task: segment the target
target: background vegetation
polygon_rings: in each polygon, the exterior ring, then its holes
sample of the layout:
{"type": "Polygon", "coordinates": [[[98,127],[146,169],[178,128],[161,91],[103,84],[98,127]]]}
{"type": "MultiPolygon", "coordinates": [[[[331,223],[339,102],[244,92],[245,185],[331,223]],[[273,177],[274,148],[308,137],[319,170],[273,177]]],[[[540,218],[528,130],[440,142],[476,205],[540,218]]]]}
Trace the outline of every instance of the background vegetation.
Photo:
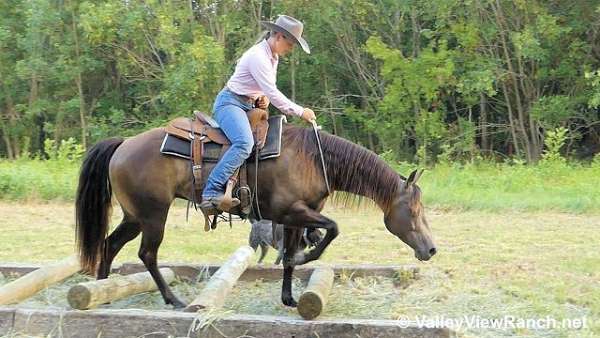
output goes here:
{"type": "Polygon", "coordinates": [[[49,157],[44,141],[50,139],[56,145],[71,137],[85,148],[99,139],[116,135],[127,136],[161,124],[175,116],[189,115],[193,109],[209,111],[214,97],[233,70],[237,58],[255,42],[261,31],[259,20],[273,19],[282,12],[303,19],[313,54],[306,55],[297,50],[280,64],[278,85],[295,101],[316,109],[319,120],[330,132],[355,141],[379,153],[388,152],[394,159],[431,164],[437,161],[468,161],[484,158],[504,161],[507,157],[533,164],[542,158],[549,133],[563,131],[564,145],[560,151],[566,158],[591,159],[600,147],[599,119],[600,85],[600,6],[597,1],[477,0],[398,1],[394,0],[270,1],[248,0],[160,0],[137,1],[115,0],[92,1],[72,0],[8,0],[0,2],[0,156],[12,159],[35,155],[49,157]]]}
{"type": "MultiPolygon", "coordinates": [[[[545,153],[545,158],[535,165],[527,165],[523,163],[497,163],[486,160],[462,163],[441,162],[427,170],[420,181],[425,205],[437,209],[457,211],[476,210],[485,210],[493,212],[512,211],[551,211],[593,214],[600,214],[600,162],[598,158],[590,164],[569,163],[559,155],[553,157],[552,153],[545,153]]],[[[46,142],[49,159],[20,159],[12,161],[0,161],[0,200],[29,201],[51,200],[69,202],[73,201],[78,181],[78,174],[83,148],[72,139],[63,142],[56,149],[51,141],[46,142]]],[[[392,160],[393,155],[389,152],[381,155],[398,172],[406,175],[418,165],[392,160]]]]}

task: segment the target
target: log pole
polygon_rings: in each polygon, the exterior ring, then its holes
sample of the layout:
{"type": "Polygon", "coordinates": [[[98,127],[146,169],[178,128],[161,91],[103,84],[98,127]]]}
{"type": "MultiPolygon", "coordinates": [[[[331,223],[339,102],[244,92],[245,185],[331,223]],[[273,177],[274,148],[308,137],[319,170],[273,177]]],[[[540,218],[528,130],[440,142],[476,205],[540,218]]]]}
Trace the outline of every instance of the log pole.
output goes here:
{"type": "Polygon", "coordinates": [[[204,288],[192,303],[186,307],[184,311],[189,312],[196,312],[199,310],[207,308],[218,308],[222,306],[228,293],[233,287],[239,278],[249,265],[255,251],[250,246],[243,246],[236,250],[234,254],[229,258],[227,262],[220,267],[211,277],[204,288]]]}
{"type": "Polygon", "coordinates": [[[313,319],[320,315],[324,308],[328,300],[329,294],[331,290],[334,278],[334,270],[328,267],[318,267],[313,272],[311,276],[306,289],[300,296],[297,309],[299,313],[303,318],[308,320],[313,319]]]}
{"type": "MultiPolygon", "coordinates": [[[[82,310],[93,308],[99,305],[122,299],[135,294],[157,290],[157,286],[149,272],[142,272],[129,275],[81,283],[70,288],[67,295],[68,303],[72,308],[82,310]]],[[[175,275],[172,269],[168,268],[161,268],[160,272],[168,285],[175,280],[175,275]]]]}
{"type": "Polygon", "coordinates": [[[40,291],[50,286],[63,280],[80,271],[80,266],[78,257],[74,255],[54,264],[43,266],[11,282],[0,287],[0,305],[4,305],[18,303],[34,295],[40,291]]]}

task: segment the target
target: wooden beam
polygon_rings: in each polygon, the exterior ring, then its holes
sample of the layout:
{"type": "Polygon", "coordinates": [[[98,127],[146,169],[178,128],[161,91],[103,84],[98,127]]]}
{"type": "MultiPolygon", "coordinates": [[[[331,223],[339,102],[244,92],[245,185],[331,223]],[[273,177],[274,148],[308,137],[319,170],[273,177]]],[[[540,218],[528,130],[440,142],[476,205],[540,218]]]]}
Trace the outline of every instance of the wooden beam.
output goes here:
{"type": "Polygon", "coordinates": [[[74,255],[54,264],[43,266],[11,282],[0,287],[0,305],[2,305],[18,303],[34,295],[38,292],[54,284],[63,280],[80,271],[80,266],[78,257],[74,255]]]}
{"type": "MultiPolygon", "coordinates": [[[[67,297],[69,304],[72,308],[81,310],[93,308],[99,305],[121,299],[136,294],[157,290],[157,286],[149,272],[143,272],[129,275],[94,281],[80,283],[70,288],[68,292],[67,297]]],[[[175,273],[170,268],[161,268],[160,272],[167,283],[169,284],[175,280],[175,273]]]]}
{"type": "Polygon", "coordinates": [[[243,246],[238,249],[211,277],[204,288],[198,296],[184,311],[189,312],[195,312],[201,309],[208,308],[217,308],[222,306],[227,295],[239,278],[249,265],[250,261],[254,254],[254,250],[248,246],[243,246]]]}
{"type": "MultiPolygon", "coordinates": [[[[341,265],[337,264],[330,267],[334,269],[335,278],[342,276],[349,278],[376,276],[386,278],[394,278],[398,273],[418,275],[419,269],[416,265],[341,265]]],[[[177,278],[190,281],[196,281],[199,279],[207,279],[217,271],[222,265],[218,263],[198,263],[194,264],[182,263],[160,263],[159,268],[167,267],[172,269],[175,273],[177,278]]],[[[261,266],[257,265],[249,266],[239,278],[240,281],[254,281],[258,279],[265,281],[274,281],[281,280],[283,272],[282,266],[267,265],[261,266]]],[[[21,276],[34,270],[38,269],[41,265],[31,264],[3,263],[0,267],[0,273],[6,276],[21,276]]],[[[147,271],[146,267],[140,263],[125,263],[121,264],[115,263],[111,272],[123,275],[147,271]]],[[[297,266],[294,271],[294,278],[308,281],[315,267],[311,265],[297,266]]]]}
{"type": "Polygon", "coordinates": [[[326,337],[345,338],[370,337],[440,338],[458,337],[456,333],[446,328],[434,328],[399,325],[397,320],[336,319],[307,321],[286,316],[275,316],[232,314],[226,314],[217,317],[209,313],[189,313],[174,311],[164,311],[97,309],[82,311],[59,309],[4,308],[0,307],[0,325],[5,316],[5,326],[0,326],[0,335],[12,337],[17,333],[22,336],[53,337],[59,333],[63,338],[129,337],[203,337],[210,338],[235,337],[260,337],[264,338],[299,337],[326,337]]]}
{"type": "Polygon", "coordinates": [[[300,297],[297,308],[300,315],[305,319],[313,319],[320,315],[326,304],[333,284],[334,276],[334,270],[328,267],[318,267],[313,272],[308,283],[307,287],[300,297]]]}

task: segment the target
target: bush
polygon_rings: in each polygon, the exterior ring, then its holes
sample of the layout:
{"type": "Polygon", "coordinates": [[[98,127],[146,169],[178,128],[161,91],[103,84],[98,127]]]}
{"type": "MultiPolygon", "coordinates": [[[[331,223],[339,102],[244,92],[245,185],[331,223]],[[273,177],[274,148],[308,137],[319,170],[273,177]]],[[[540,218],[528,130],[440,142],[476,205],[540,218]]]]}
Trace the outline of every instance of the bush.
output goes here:
{"type": "Polygon", "coordinates": [[[559,127],[552,131],[547,131],[546,136],[544,142],[546,149],[542,156],[542,162],[551,163],[565,163],[565,158],[561,155],[560,150],[564,145],[567,139],[567,134],[568,130],[563,127],[559,127]]]}

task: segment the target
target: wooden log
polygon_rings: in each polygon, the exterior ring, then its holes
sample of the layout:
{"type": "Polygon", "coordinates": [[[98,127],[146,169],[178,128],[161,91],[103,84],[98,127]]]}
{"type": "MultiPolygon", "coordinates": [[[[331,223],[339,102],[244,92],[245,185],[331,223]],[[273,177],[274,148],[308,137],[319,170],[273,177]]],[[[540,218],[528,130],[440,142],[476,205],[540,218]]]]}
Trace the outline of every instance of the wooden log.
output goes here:
{"type": "Polygon", "coordinates": [[[334,270],[328,267],[318,267],[313,272],[308,283],[307,287],[300,297],[297,308],[300,315],[305,319],[313,319],[320,315],[327,302],[329,294],[331,290],[334,278],[334,270]]]}
{"type": "MultiPolygon", "coordinates": [[[[93,308],[101,304],[107,303],[140,293],[157,290],[157,285],[148,271],[139,273],[111,278],[106,279],[80,283],[70,288],[67,295],[68,303],[72,308],[81,310],[93,308]]],[[[168,268],[160,268],[160,272],[168,285],[175,280],[175,275],[172,269],[168,268]]]]}
{"type": "Polygon", "coordinates": [[[74,255],[56,263],[49,265],[43,266],[11,282],[0,287],[0,305],[2,305],[18,303],[34,295],[38,292],[80,271],[80,266],[78,257],[74,255]]]}
{"type": "Polygon", "coordinates": [[[196,312],[201,309],[210,308],[218,308],[223,305],[225,298],[250,263],[250,261],[254,254],[254,250],[248,246],[243,246],[236,250],[232,256],[211,277],[201,292],[192,303],[187,306],[184,311],[189,312],[196,312]]]}

